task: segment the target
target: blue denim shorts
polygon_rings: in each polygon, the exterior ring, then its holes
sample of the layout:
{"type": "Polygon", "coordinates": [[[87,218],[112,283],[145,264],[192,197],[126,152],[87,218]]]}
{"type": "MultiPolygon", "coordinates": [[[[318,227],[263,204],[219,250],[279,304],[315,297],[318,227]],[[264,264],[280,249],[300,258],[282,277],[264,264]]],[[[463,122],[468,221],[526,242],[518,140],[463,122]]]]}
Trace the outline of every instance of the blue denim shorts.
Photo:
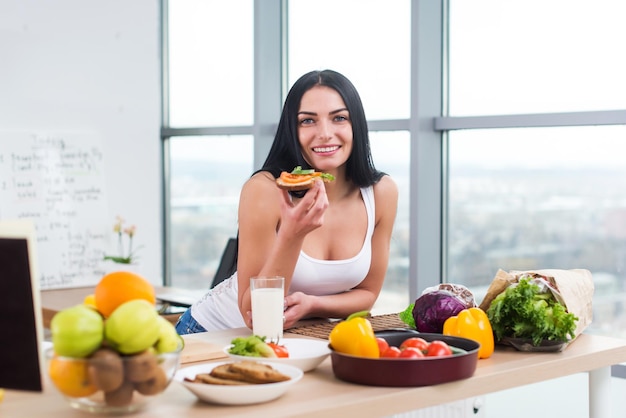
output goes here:
{"type": "Polygon", "coordinates": [[[206,329],[203,327],[192,317],[190,307],[180,316],[175,326],[176,330],[179,335],[190,334],[202,332],[206,332],[206,329]]]}

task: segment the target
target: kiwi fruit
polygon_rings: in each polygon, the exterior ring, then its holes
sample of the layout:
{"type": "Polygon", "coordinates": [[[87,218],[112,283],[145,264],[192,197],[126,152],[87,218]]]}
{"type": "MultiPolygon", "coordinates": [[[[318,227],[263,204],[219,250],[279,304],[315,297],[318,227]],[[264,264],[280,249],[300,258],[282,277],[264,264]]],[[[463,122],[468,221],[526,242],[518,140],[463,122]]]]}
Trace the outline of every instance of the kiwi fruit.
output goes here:
{"type": "Polygon", "coordinates": [[[135,384],[135,389],[140,393],[144,395],[153,395],[157,394],[161,392],[166,389],[167,383],[167,376],[165,372],[162,368],[157,368],[156,374],[151,378],[145,381],[140,382],[135,384]]]}
{"type": "Polygon", "coordinates": [[[124,380],[124,368],[122,359],[118,353],[109,348],[100,348],[93,353],[88,364],[88,374],[91,382],[99,389],[105,392],[110,392],[115,390],[121,386],[124,380]]]}
{"type": "Polygon", "coordinates": [[[106,404],[110,406],[119,407],[123,407],[131,404],[133,396],[134,390],[134,385],[132,382],[125,380],[117,389],[109,392],[104,392],[104,396],[106,404]]]}
{"type": "Polygon", "coordinates": [[[155,376],[160,368],[159,368],[157,356],[151,350],[147,350],[143,352],[126,358],[124,372],[127,380],[135,383],[147,381],[155,376]]]}

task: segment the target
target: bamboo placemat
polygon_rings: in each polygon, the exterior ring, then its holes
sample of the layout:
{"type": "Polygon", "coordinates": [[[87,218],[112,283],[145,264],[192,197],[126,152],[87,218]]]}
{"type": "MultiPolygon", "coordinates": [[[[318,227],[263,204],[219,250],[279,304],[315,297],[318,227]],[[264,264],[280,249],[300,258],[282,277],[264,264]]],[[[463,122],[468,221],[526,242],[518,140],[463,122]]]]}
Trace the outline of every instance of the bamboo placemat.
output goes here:
{"type": "MultiPolygon", "coordinates": [[[[326,322],[322,323],[291,328],[285,332],[287,332],[322,339],[327,339],[331,331],[338,322],[326,322]]],[[[368,317],[374,331],[380,331],[395,328],[407,328],[407,325],[401,321],[397,313],[392,314],[388,314],[368,317]]]]}

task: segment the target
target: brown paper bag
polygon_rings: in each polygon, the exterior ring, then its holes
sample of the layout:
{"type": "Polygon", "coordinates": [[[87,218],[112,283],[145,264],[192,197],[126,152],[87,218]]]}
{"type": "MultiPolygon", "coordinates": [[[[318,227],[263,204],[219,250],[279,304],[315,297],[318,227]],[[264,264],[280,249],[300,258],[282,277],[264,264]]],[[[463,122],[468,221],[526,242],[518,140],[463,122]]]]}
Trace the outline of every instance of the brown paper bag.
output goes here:
{"type": "Polygon", "coordinates": [[[482,301],[479,306],[485,313],[490,306],[493,299],[507,288],[511,284],[516,282],[516,277],[508,273],[501,269],[499,269],[496,275],[492,281],[482,301]]]}
{"type": "Polygon", "coordinates": [[[495,297],[507,288],[511,283],[516,283],[522,275],[535,275],[543,277],[549,284],[553,293],[559,302],[565,306],[567,311],[578,317],[574,334],[578,336],[591,324],[593,315],[592,308],[592,302],[594,291],[594,286],[591,272],[585,269],[560,270],[556,269],[545,269],[541,270],[515,271],[506,272],[499,270],[488,289],[486,294],[479,307],[486,311],[495,297]]]}

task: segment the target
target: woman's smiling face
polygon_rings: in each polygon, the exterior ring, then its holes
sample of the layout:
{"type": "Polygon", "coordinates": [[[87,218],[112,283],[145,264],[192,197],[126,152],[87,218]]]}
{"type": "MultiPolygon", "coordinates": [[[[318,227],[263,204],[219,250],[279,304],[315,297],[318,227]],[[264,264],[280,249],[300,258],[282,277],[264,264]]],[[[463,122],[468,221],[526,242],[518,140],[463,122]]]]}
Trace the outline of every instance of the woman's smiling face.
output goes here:
{"type": "Polygon", "coordinates": [[[298,114],[298,136],[304,158],[310,165],[320,171],[335,172],[337,168],[345,164],[352,152],[353,138],[352,124],[350,119],[350,115],[343,100],[337,91],[329,87],[316,85],[305,93],[302,97],[298,114]]]}

